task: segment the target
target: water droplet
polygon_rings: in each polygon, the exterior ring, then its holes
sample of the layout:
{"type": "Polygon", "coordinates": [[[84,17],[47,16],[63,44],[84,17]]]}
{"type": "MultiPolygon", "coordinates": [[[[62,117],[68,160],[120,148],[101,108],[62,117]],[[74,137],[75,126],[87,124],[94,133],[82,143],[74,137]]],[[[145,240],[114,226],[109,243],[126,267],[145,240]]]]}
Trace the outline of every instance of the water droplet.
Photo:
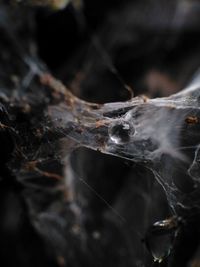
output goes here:
{"type": "Polygon", "coordinates": [[[131,124],[127,121],[120,120],[120,121],[115,122],[110,126],[109,130],[109,134],[111,141],[117,144],[121,144],[128,143],[133,135],[134,135],[135,131],[135,130],[132,124],[131,124]]]}
{"type": "Polygon", "coordinates": [[[164,258],[168,257],[173,247],[175,238],[178,232],[179,226],[179,221],[180,220],[175,217],[171,217],[171,218],[161,221],[159,221],[153,224],[148,230],[145,237],[145,243],[148,249],[152,255],[155,261],[159,263],[163,261],[164,258]]]}

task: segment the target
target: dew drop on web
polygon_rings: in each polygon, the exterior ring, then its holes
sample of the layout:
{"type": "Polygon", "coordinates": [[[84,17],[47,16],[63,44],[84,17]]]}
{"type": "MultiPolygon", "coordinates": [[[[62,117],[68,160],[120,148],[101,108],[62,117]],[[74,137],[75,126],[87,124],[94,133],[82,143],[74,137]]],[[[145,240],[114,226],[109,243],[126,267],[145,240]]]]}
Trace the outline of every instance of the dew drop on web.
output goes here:
{"type": "Polygon", "coordinates": [[[170,217],[170,219],[159,221],[150,226],[146,234],[145,239],[145,243],[147,248],[153,257],[154,261],[160,263],[164,260],[163,259],[169,256],[174,244],[175,238],[177,236],[178,230],[178,224],[176,220],[172,218],[172,220],[170,217]]]}
{"type": "Polygon", "coordinates": [[[109,136],[112,142],[116,144],[123,144],[128,143],[131,139],[135,132],[135,130],[132,124],[127,121],[119,120],[121,121],[114,122],[109,128],[109,136]]]}

